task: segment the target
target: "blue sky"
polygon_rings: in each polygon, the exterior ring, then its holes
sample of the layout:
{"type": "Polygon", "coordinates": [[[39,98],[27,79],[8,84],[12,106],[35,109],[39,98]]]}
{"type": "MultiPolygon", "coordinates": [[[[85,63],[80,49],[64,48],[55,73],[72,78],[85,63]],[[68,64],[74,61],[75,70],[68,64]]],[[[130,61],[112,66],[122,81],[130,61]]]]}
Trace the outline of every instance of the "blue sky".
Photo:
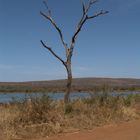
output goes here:
{"type": "MultiPolygon", "coordinates": [[[[76,44],[72,61],[73,69],[73,77],[115,77],[136,78],[140,78],[140,23],[140,0],[100,0],[90,11],[91,14],[101,9],[110,11],[110,14],[97,18],[86,23],[79,35],[76,44]]],[[[65,59],[64,51],[57,33],[50,23],[40,16],[39,12],[40,10],[45,11],[45,8],[41,0],[0,0],[0,81],[25,81],[40,80],[61,79],[66,78],[66,73],[63,65],[41,46],[40,39],[45,41],[61,56],[65,59]]],[[[52,15],[64,34],[65,39],[69,44],[77,23],[81,15],[82,11],[80,0],[48,0],[49,7],[52,9],[52,15]]]]}

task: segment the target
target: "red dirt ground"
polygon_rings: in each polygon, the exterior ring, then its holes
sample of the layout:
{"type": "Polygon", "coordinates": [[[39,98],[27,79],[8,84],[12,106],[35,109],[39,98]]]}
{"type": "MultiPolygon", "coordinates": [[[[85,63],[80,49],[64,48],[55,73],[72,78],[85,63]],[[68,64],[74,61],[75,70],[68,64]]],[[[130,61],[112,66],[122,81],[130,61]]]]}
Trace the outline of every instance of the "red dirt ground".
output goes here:
{"type": "MultiPolygon", "coordinates": [[[[137,121],[126,122],[124,123],[114,124],[102,127],[97,128],[93,130],[87,131],[79,131],[79,132],[63,134],[48,138],[28,138],[28,140],[140,140],[140,120],[135,120],[137,121]]],[[[0,140],[4,140],[6,139],[2,138],[2,134],[0,131],[0,140]]]]}
{"type": "Polygon", "coordinates": [[[57,136],[50,138],[46,139],[49,140],[140,140],[140,120],[136,120],[138,121],[128,122],[122,123],[115,125],[106,126],[94,129],[94,130],[83,132],[79,132],[57,136]]]}

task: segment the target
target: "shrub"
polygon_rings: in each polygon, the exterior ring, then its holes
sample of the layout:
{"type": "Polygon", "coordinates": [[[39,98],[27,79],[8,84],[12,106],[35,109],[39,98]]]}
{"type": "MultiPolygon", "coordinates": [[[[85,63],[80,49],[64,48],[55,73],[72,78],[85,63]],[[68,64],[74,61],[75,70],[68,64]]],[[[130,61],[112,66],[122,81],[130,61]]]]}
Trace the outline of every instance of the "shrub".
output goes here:
{"type": "Polygon", "coordinates": [[[0,116],[0,127],[5,133],[5,135],[9,135],[11,137],[19,136],[22,137],[23,133],[27,135],[32,134],[42,136],[46,136],[63,132],[73,131],[81,129],[91,129],[97,126],[119,121],[135,119],[140,118],[140,111],[139,107],[140,99],[140,95],[123,96],[117,95],[119,96],[112,96],[108,94],[99,93],[94,96],[88,98],[72,100],[72,101],[66,108],[64,111],[64,105],[63,101],[52,101],[48,96],[44,95],[37,97],[31,97],[28,101],[27,99],[20,101],[15,102],[6,106],[0,106],[1,111],[0,116]],[[138,105],[138,109],[136,109],[135,105],[138,105]]]}

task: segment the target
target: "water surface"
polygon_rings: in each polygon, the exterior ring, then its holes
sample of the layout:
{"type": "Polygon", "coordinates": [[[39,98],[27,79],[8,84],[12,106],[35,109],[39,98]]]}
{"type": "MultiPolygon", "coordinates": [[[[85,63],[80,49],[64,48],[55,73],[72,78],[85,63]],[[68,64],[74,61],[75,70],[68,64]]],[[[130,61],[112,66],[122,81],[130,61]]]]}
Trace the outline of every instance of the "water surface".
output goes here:
{"type": "MultiPolygon", "coordinates": [[[[58,100],[63,99],[64,97],[64,93],[0,93],[0,103],[6,103],[11,102],[15,100],[19,100],[28,99],[32,97],[38,97],[44,95],[42,94],[48,95],[51,99],[58,100]]],[[[91,94],[85,92],[82,92],[78,93],[71,93],[70,95],[71,99],[84,98],[90,97],[91,94]]],[[[140,94],[140,92],[113,92],[110,94],[115,95],[122,95],[124,96],[132,94],[140,94]]],[[[95,95],[93,94],[92,94],[93,96],[95,95]]]]}

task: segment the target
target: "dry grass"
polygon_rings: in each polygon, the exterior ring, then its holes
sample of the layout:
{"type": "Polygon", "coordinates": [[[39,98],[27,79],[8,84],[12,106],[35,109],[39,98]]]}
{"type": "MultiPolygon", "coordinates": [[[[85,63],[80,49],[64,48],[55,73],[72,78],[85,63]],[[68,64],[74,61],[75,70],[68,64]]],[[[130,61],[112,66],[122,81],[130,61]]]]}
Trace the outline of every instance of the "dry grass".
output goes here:
{"type": "Polygon", "coordinates": [[[63,101],[54,101],[50,100],[47,96],[43,95],[42,97],[35,98],[35,97],[28,100],[24,100],[21,102],[15,102],[9,105],[1,105],[0,108],[1,112],[0,113],[0,129],[4,131],[5,139],[18,137],[27,138],[28,135],[31,139],[32,134],[39,136],[47,136],[56,134],[60,133],[84,129],[92,129],[95,127],[103,125],[120,121],[136,119],[140,118],[140,95],[126,96],[127,97],[121,96],[110,96],[106,94],[99,94],[96,96],[91,96],[91,98],[83,99],[78,99],[71,102],[67,107],[66,112],[64,112],[64,106],[63,101]]]}

